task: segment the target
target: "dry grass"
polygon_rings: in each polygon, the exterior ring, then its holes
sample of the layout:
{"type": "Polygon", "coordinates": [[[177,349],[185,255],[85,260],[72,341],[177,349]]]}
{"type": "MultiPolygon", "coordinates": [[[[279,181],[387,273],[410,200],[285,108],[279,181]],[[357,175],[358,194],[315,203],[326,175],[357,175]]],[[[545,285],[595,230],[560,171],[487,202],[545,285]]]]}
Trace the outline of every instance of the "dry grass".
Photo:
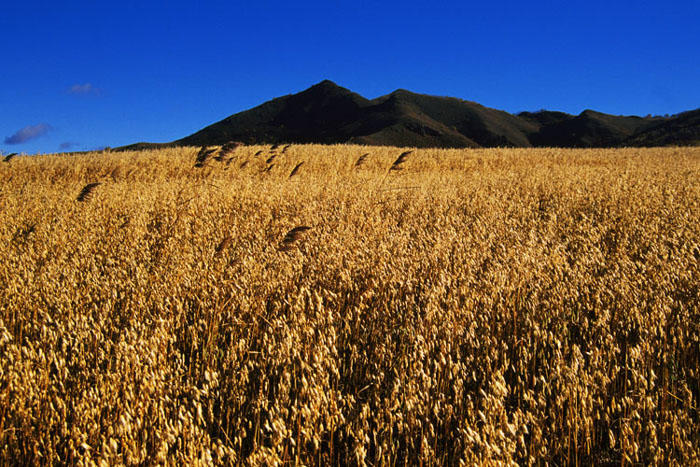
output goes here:
{"type": "Polygon", "coordinates": [[[403,170],[403,164],[406,160],[408,155],[409,155],[414,151],[406,151],[401,153],[388,170],[403,170]]]}
{"type": "Polygon", "coordinates": [[[7,163],[8,163],[19,154],[15,153],[12,153],[5,156],[4,155],[3,161],[7,163]]]}
{"type": "Polygon", "coordinates": [[[304,163],[303,161],[295,165],[290,174],[289,177],[290,178],[294,177],[298,172],[301,167],[304,163]]]}
{"type": "Polygon", "coordinates": [[[360,168],[365,162],[369,153],[364,153],[358,158],[354,165],[354,168],[360,168]]]}
{"type": "Polygon", "coordinates": [[[306,226],[297,226],[288,232],[282,240],[279,249],[281,251],[292,251],[296,246],[296,242],[302,238],[312,227],[306,226]]]}
{"type": "Polygon", "coordinates": [[[90,198],[97,187],[102,184],[99,182],[95,182],[85,185],[76,199],[78,202],[82,202],[86,201],[90,198]]]}
{"type": "Polygon", "coordinates": [[[0,169],[0,465],[104,464],[385,465],[617,464],[696,465],[700,462],[700,150],[683,148],[616,150],[417,150],[401,160],[401,149],[342,146],[293,146],[282,150],[267,173],[263,148],[242,146],[226,154],[231,164],[205,164],[212,152],[193,148],[67,156],[16,157],[0,169]],[[95,179],[103,182],[89,203],[75,203],[76,192],[95,179]],[[305,166],[290,181],[289,174],[302,158],[305,166]]]}

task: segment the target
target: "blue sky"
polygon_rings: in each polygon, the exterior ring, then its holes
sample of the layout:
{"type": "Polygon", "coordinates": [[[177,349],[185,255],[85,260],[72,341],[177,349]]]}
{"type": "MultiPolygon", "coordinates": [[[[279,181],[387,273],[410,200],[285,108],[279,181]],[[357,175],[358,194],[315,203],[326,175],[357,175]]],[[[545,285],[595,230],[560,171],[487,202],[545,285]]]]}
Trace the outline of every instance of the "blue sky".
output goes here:
{"type": "Polygon", "coordinates": [[[512,112],[545,108],[577,114],[587,108],[614,114],[671,114],[700,107],[700,2],[696,1],[485,1],[334,1],[158,2],[125,0],[118,2],[7,2],[0,11],[0,151],[41,153],[122,145],[140,141],[164,142],[183,137],[227,116],[282,95],[295,93],[327,78],[370,99],[401,88],[421,93],[454,96],[512,112]]]}

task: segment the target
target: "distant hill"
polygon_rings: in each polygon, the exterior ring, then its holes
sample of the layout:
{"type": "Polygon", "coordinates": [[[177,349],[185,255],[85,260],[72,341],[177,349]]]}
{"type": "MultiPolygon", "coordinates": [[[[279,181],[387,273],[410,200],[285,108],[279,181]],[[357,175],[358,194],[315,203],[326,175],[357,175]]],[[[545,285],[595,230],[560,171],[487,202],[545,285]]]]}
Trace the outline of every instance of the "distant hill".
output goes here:
{"type": "Polygon", "coordinates": [[[684,146],[700,146],[700,109],[697,110],[685,112],[678,114],[673,117],[653,120],[650,124],[625,140],[625,144],[629,146],[645,147],[654,146],[669,146],[673,145],[684,146]]]}
{"type": "Polygon", "coordinates": [[[140,149],[157,147],[219,145],[232,140],[252,144],[295,143],[345,143],[421,147],[597,147],[700,145],[700,109],[668,117],[643,118],[634,116],[616,116],[588,110],[576,115],[553,111],[523,112],[515,115],[456,98],[425,95],[402,90],[370,100],[326,80],[302,92],[277,98],[249,110],[232,115],[191,135],[169,143],[138,143],[117,149],[140,149]]]}

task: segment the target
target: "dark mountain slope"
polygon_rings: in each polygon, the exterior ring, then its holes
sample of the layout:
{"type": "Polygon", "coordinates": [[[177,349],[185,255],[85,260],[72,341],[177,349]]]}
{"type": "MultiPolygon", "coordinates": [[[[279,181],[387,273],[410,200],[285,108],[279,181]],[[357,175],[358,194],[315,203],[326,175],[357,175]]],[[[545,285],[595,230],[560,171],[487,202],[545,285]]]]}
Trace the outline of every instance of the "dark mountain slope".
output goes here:
{"type": "Polygon", "coordinates": [[[448,97],[440,97],[417,94],[403,90],[398,90],[387,96],[376,99],[372,103],[390,102],[395,101],[402,104],[413,113],[424,115],[484,147],[495,146],[513,146],[526,147],[531,145],[526,135],[535,130],[537,126],[504,111],[488,108],[476,103],[448,97]]]}
{"type": "Polygon", "coordinates": [[[343,127],[351,124],[359,119],[361,108],[369,104],[368,100],[329,81],[324,81],[300,93],[275,99],[252,109],[233,115],[194,134],[175,142],[179,145],[214,145],[233,140],[239,140],[248,143],[260,142],[335,143],[343,139],[343,127]]]}
{"type": "Polygon", "coordinates": [[[577,116],[553,111],[525,112],[515,115],[460,99],[417,94],[404,90],[397,90],[388,95],[370,100],[326,80],[302,92],[274,99],[252,109],[235,114],[182,139],[162,144],[139,143],[118,149],[141,149],[151,147],[220,145],[233,140],[251,144],[294,143],[346,143],[422,147],[497,147],[501,146],[524,147],[598,147],[700,144],[700,109],[668,118],[646,118],[608,115],[588,109],[577,116]]]}
{"type": "Polygon", "coordinates": [[[608,115],[590,110],[586,110],[575,117],[567,118],[559,116],[550,123],[543,124],[538,131],[530,136],[530,140],[534,146],[577,147],[615,147],[648,125],[647,121],[639,117],[627,117],[608,115]]]}
{"type": "Polygon", "coordinates": [[[275,99],[252,109],[231,116],[181,140],[175,141],[175,145],[213,145],[232,140],[238,140],[249,143],[261,142],[270,143],[340,143],[353,142],[359,144],[386,145],[407,145],[419,147],[479,147],[476,143],[458,132],[432,119],[406,103],[393,99],[382,101],[370,101],[329,81],[324,81],[300,93],[275,99]]]}
{"type": "Polygon", "coordinates": [[[516,115],[518,117],[536,125],[538,129],[543,126],[557,123],[574,118],[574,116],[568,113],[553,111],[542,110],[535,112],[521,112],[516,115]]]}
{"type": "Polygon", "coordinates": [[[671,145],[686,146],[695,146],[700,145],[700,109],[679,113],[672,118],[654,119],[648,124],[646,128],[625,140],[623,145],[630,146],[667,146],[671,145]]]}
{"type": "Polygon", "coordinates": [[[426,113],[409,98],[400,91],[396,91],[390,95],[371,101],[371,105],[365,108],[362,121],[357,125],[352,137],[349,141],[362,144],[415,146],[416,147],[479,147],[480,145],[444,121],[437,119],[426,113]]]}

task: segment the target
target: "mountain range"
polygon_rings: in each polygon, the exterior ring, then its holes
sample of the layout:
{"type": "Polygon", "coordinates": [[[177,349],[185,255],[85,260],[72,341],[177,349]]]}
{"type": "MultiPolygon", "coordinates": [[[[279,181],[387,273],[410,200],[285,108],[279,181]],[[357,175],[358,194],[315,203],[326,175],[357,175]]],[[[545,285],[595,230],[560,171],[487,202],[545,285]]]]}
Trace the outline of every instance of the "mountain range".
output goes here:
{"type": "Polygon", "coordinates": [[[578,115],[546,110],[513,114],[456,98],[418,94],[401,89],[375,99],[369,100],[326,79],[300,93],[276,98],[251,109],[230,116],[188,136],[169,143],[137,143],[117,149],[137,149],[159,147],[220,145],[230,141],[238,141],[249,144],[301,143],[385,145],[407,147],[474,148],[483,147],[635,147],[700,145],[700,108],[668,117],[616,116],[587,109],[578,115]]]}

